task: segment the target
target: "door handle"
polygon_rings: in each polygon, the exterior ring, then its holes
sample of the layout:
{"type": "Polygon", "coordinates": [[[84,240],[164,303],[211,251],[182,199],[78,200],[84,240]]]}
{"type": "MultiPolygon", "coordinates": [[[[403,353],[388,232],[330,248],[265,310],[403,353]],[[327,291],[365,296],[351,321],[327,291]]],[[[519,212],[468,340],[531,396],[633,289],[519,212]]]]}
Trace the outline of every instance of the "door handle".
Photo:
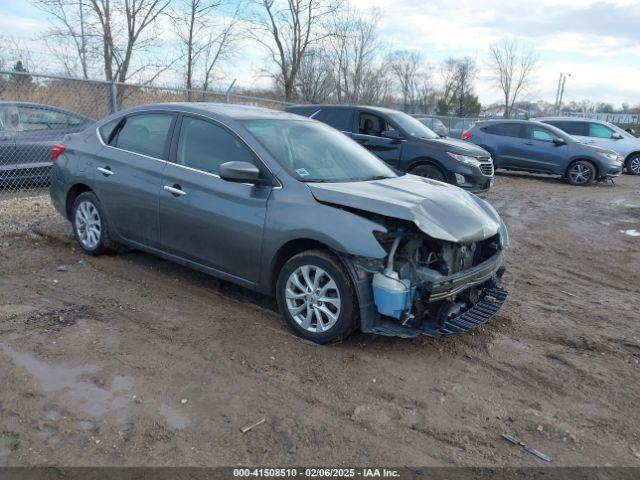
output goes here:
{"type": "Polygon", "coordinates": [[[533,142],[525,142],[525,145],[533,145],[533,142]]]}
{"type": "Polygon", "coordinates": [[[186,195],[186,192],[182,190],[181,189],[180,185],[176,184],[172,186],[165,185],[163,188],[166,191],[170,192],[174,197],[182,196],[186,195]]]}
{"type": "Polygon", "coordinates": [[[369,140],[367,139],[356,139],[356,141],[362,145],[366,145],[369,144],[369,140]]]}
{"type": "Polygon", "coordinates": [[[108,167],[98,167],[97,170],[106,176],[110,176],[114,174],[114,172],[108,167]]]}

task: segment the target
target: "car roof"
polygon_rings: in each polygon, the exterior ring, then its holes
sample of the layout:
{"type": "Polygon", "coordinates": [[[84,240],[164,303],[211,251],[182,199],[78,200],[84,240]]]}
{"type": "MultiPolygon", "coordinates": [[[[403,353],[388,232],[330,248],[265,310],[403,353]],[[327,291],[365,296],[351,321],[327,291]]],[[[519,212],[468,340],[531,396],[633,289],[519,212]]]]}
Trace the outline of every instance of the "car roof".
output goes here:
{"type": "Polygon", "coordinates": [[[529,124],[533,123],[536,124],[540,124],[541,122],[534,120],[516,119],[512,119],[509,118],[505,119],[493,119],[481,120],[477,121],[476,126],[482,125],[502,123],[516,123],[529,124]]]}
{"type": "Polygon", "coordinates": [[[396,113],[401,112],[400,110],[383,107],[372,106],[364,105],[356,105],[334,104],[302,104],[289,107],[292,111],[296,109],[315,109],[313,108],[321,109],[325,108],[344,109],[356,109],[354,108],[384,113],[396,113]]]}
{"type": "Polygon", "coordinates": [[[607,123],[601,120],[593,119],[582,117],[559,117],[542,117],[535,119],[542,122],[551,120],[552,121],[566,121],[587,122],[592,122],[607,123]]]}
{"type": "Polygon", "coordinates": [[[134,107],[118,112],[120,114],[125,114],[153,110],[179,110],[185,112],[208,114],[214,114],[237,120],[266,119],[282,119],[300,120],[304,118],[297,115],[283,111],[254,106],[229,104],[197,102],[175,102],[171,103],[157,103],[138,106],[134,107]]]}

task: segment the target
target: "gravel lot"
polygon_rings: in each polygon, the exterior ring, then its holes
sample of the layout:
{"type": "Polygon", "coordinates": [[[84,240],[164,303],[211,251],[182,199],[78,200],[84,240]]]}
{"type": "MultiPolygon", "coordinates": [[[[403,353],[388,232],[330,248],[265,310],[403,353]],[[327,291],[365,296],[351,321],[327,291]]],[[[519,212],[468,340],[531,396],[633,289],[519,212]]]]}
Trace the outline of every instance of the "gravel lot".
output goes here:
{"type": "Polygon", "coordinates": [[[75,248],[69,224],[54,211],[47,197],[17,198],[9,191],[0,197],[0,465],[226,465],[453,465],[512,466],[549,465],[501,439],[500,433],[512,433],[554,458],[554,465],[640,465],[640,235],[640,179],[624,175],[615,186],[572,187],[550,178],[510,174],[498,176],[496,188],[487,195],[509,225],[512,241],[505,278],[510,296],[504,308],[488,325],[472,333],[445,340],[422,339],[411,341],[358,334],[340,344],[322,347],[300,342],[283,327],[270,299],[139,252],[90,258],[75,248]],[[266,422],[243,434],[240,429],[264,417],[266,422]]]}

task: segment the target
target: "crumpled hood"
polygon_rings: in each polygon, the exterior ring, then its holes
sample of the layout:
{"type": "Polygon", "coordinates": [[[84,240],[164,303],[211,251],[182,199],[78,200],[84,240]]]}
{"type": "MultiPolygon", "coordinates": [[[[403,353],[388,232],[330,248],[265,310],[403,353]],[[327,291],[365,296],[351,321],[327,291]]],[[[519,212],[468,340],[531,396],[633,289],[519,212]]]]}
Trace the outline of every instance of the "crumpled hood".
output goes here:
{"type": "Polygon", "coordinates": [[[315,199],[322,202],[351,208],[413,222],[425,233],[433,238],[453,242],[465,243],[485,239],[494,235],[502,228],[502,221],[493,207],[483,200],[457,187],[413,175],[407,174],[397,178],[360,182],[334,183],[307,183],[315,199]]]}

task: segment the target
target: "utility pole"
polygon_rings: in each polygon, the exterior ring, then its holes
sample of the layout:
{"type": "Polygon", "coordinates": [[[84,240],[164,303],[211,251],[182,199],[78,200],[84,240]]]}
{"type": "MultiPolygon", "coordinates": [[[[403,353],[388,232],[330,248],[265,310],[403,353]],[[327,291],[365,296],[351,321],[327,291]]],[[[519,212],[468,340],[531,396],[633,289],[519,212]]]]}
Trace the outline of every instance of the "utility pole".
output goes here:
{"type": "Polygon", "coordinates": [[[554,104],[554,115],[557,115],[559,98],[562,81],[564,74],[561,72],[559,76],[559,79],[556,91],[556,94],[554,104]]]}
{"type": "Polygon", "coordinates": [[[559,115],[561,110],[562,103],[565,87],[567,76],[571,77],[571,74],[564,74],[562,81],[562,85],[560,90],[560,94],[558,104],[558,111],[557,115],[559,115]]]}

